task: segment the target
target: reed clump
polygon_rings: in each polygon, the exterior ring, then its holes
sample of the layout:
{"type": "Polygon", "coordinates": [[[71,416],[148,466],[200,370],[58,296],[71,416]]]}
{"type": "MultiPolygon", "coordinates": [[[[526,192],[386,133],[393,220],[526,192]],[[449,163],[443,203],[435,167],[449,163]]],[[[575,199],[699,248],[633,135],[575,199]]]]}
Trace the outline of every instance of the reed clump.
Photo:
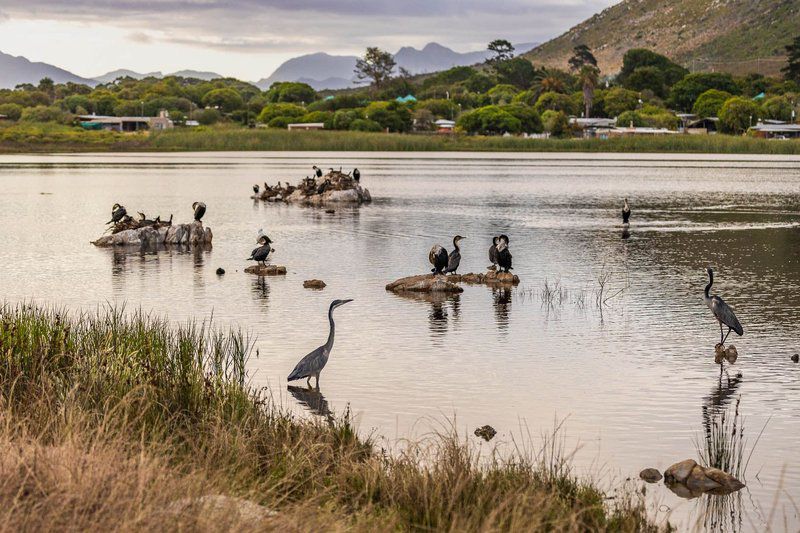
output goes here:
{"type": "Polygon", "coordinates": [[[618,499],[611,506],[600,489],[573,476],[562,453],[544,448],[540,453],[481,456],[480,450],[452,433],[432,437],[391,455],[377,449],[372,439],[358,436],[347,413],[328,423],[295,418],[246,382],[245,367],[253,341],[240,331],[220,332],[204,322],[175,326],[163,319],[122,309],[101,309],[92,313],[69,313],[63,310],[20,304],[0,307],[0,526],[4,530],[260,530],[264,529],[514,531],[654,531],[646,516],[643,502],[635,497],[618,499]]]}

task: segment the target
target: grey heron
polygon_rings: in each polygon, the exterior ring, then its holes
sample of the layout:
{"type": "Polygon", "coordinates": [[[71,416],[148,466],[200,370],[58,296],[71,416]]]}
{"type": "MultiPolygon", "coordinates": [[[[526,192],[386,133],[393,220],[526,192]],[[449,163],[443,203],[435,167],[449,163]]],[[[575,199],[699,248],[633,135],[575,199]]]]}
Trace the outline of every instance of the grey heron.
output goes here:
{"type": "Polygon", "coordinates": [[[627,198],[624,199],[624,204],[622,210],[623,225],[624,224],[628,224],[631,213],[630,207],[627,198]]]}
{"type": "Polygon", "coordinates": [[[253,260],[258,262],[264,265],[266,260],[270,254],[273,250],[271,247],[272,240],[267,236],[265,235],[260,235],[258,241],[261,245],[253,250],[248,260],[253,260]]]}
{"type": "Polygon", "coordinates": [[[206,211],[206,205],[202,202],[195,202],[191,205],[194,211],[194,221],[200,221],[204,215],[206,211]]]}
{"type": "Polygon", "coordinates": [[[352,173],[352,174],[355,181],[358,182],[360,181],[360,171],[356,168],[355,167],[352,173]]]}
{"type": "Polygon", "coordinates": [[[708,266],[707,271],[709,278],[709,283],[705,288],[704,297],[704,301],[712,313],[719,323],[721,339],[720,344],[723,345],[731,331],[735,331],[740,337],[744,333],[743,328],[736,316],[732,308],[718,295],[710,296],[710,290],[713,284],[713,270],[708,266]],[[723,335],[723,325],[728,326],[728,333],[723,335]]]}
{"type": "Polygon", "coordinates": [[[512,268],[512,256],[509,250],[509,239],[507,235],[500,235],[498,239],[497,252],[498,263],[501,273],[502,271],[509,272],[512,268]]]}
{"type": "Polygon", "coordinates": [[[456,274],[458,268],[460,264],[461,256],[460,251],[459,242],[465,238],[457,234],[453,239],[454,250],[450,252],[448,258],[447,267],[444,272],[446,274],[451,273],[456,274]]]}
{"type": "Polygon", "coordinates": [[[112,219],[106,224],[115,224],[121,221],[127,214],[125,207],[117,203],[112,206],[112,219]]]}
{"type": "Polygon", "coordinates": [[[441,274],[448,264],[448,252],[440,245],[436,244],[431,249],[429,253],[429,261],[433,266],[431,272],[435,274],[441,274]]]}
{"type": "Polygon", "coordinates": [[[337,300],[332,301],[329,308],[328,315],[330,326],[329,336],[326,343],[302,358],[289,375],[286,381],[292,381],[306,378],[308,386],[311,387],[311,378],[315,376],[316,382],[316,387],[319,388],[319,375],[326,364],[330,355],[334,343],[335,325],[333,318],[333,310],[343,305],[352,301],[352,299],[337,300]]]}
{"type": "Polygon", "coordinates": [[[499,237],[495,236],[492,240],[492,245],[489,250],[489,259],[491,264],[489,269],[496,269],[498,264],[497,247],[499,243],[499,237]]]}

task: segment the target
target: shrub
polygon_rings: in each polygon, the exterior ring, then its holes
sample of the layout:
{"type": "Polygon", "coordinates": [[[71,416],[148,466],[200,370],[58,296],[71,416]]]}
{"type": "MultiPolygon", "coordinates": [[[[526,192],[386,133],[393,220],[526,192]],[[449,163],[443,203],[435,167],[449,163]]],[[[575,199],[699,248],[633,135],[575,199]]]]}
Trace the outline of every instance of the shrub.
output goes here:
{"type": "Polygon", "coordinates": [[[209,91],[203,96],[202,101],[203,105],[207,107],[218,107],[222,112],[229,113],[243,107],[244,102],[240,94],[233,89],[227,88],[221,88],[209,91]]]}
{"type": "Polygon", "coordinates": [[[393,132],[405,132],[410,130],[413,118],[409,107],[393,100],[388,102],[382,101],[370,103],[365,109],[364,116],[370,120],[378,123],[383,128],[393,132]]]}
{"type": "Polygon", "coordinates": [[[674,85],[671,90],[669,100],[671,105],[676,109],[683,111],[687,111],[691,109],[699,96],[710,89],[715,89],[736,95],[740,94],[739,88],[730,74],[716,73],[696,73],[688,75],[682,80],[674,85]]]}
{"type": "Polygon", "coordinates": [[[417,109],[425,109],[431,112],[436,118],[442,118],[451,119],[457,115],[459,110],[457,104],[451,100],[445,99],[427,99],[429,100],[424,100],[417,103],[417,109]]]}
{"type": "Polygon", "coordinates": [[[792,112],[793,108],[789,99],[784,96],[775,96],[766,100],[763,104],[763,118],[784,121],[790,121],[792,118],[792,112]]]}
{"type": "Polygon", "coordinates": [[[273,118],[267,123],[268,127],[273,128],[287,129],[288,124],[296,121],[296,117],[277,116],[273,118]]]}
{"type": "Polygon", "coordinates": [[[268,124],[273,118],[280,117],[292,117],[297,118],[306,114],[306,110],[304,107],[289,103],[277,103],[273,104],[269,104],[262,109],[258,117],[259,122],[268,124]]]}
{"type": "Polygon", "coordinates": [[[732,93],[715,89],[709,89],[700,95],[695,102],[692,108],[692,112],[702,118],[711,117],[717,117],[722,106],[726,101],[732,97],[732,93]]]}
{"type": "Polygon", "coordinates": [[[317,99],[317,94],[315,90],[307,84],[299,82],[276,82],[271,85],[266,94],[267,100],[272,103],[288,102],[289,103],[310,103],[317,99]]]}
{"type": "Polygon", "coordinates": [[[576,114],[577,112],[574,100],[568,95],[555,92],[544,92],[538,99],[534,107],[537,113],[542,114],[547,110],[558,111],[562,112],[567,115],[576,114]]]}
{"type": "Polygon", "coordinates": [[[511,102],[516,94],[520,91],[515,86],[508,84],[498,84],[491,88],[487,93],[492,103],[497,104],[506,104],[511,102]]]}
{"type": "Polygon", "coordinates": [[[194,114],[194,118],[202,125],[209,125],[214,124],[218,122],[222,119],[222,114],[216,109],[211,108],[207,109],[203,109],[198,111],[194,114]]]}
{"type": "Polygon", "coordinates": [[[542,116],[543,124],[545,131],[549,132],[551,136],[559,138],[567,136],[570,132],[570,127],[568,117],[563,111],[547,110],[542,116]]]}
{"type": "Polygon", "coordinates": [[[510,104],[512,105],[501,106],[500,109],[507,112],[519,120],[520,122],[521,131],[525,133],[541,133],[543,130],[543,125],[541,117],[532,107],[520,104],[510,104]]]}
{"type": "Polygon", "coordinates": [[[379,132],[383,131],[383,127],[377,122],[373,120],[367,119],[360,119],[360,118],[352,121],[350,125],[349,130],[354,131],[375,132],[379,132]]]}
{"type": "Polygon", "coordinates": [[[739,97],[732,97],[725,102],[720,110],[719,117],[719,124],[723,132],[735,134],[741,134],[749,129],[749,127],[757,121],[762,111],[760,106],[751,100],[739,97]]]}
{"type": "Polygon", "coordinates": [[[617,120],[617,126],[626,128],[631,126],[638,127],[643,127],[647,125],[647,123],[643,115],[636,111],[626,111],[618,115],[617,120]]]}
{"type": "Polygon", "coordinates": [[[346,109],[344,110],[339,110],[334,113],[332,121],[332,129],[341,130],[349,130],[352,122],[358,119],[363,119],[363,111],[358,109],[346,109]]]}
{"type": "Polygon", "coordinates": [[[30,108],[25,108],[21,115],[21,120],[29,122],[51,122],[64,124],[69,121],[69,115],[56,106],[38,106],[30,108]]]}
{"type": "Polygon", "coordinates": [[[604,112],[610,117],[617,117],[626,111],[635,111],[639,106],[639,96],[637,92],[627,89],[619,87],[615,87],[604,92],[602,100],[604,112]]]}
{"type": "Polygon", "coordinates": [[[7,103],[5,104],[0,104],[0,115],[5,115],[9,120],[16,121],[20,119],[23,113],[23,108],[21,105],[12,103],[7,103]]]}
{"type": "Polygon", "coordinates": [[[479,108],[461,115],[457,122],[459,129],[472,133],[477,133],[487,135],[509,133],[519,133],[522,129],[522,124],[520,120],[507,111],[497,106],[492,105],[479,108]]]}

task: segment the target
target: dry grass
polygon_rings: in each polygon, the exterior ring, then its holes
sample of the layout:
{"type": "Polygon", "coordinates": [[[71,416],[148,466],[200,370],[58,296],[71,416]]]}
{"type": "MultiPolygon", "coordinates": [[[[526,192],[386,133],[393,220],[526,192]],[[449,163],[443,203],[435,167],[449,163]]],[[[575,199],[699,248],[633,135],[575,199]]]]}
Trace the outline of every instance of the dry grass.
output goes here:
{"type": "Polygon", "coordinates": [[[545,445],[540,453],[480,456],[479,449],[451,434],[437,436],[391,455],[378,451],[370,440],[358,437],[346,413],[331,424],[295,419],[245,383],[244,366],[252,344],[240,332],[217,333],[203,323],[174,327],[157,318],[111,310],[74,316],[53,310],[23,305],[0,307],[0,529],[9,531],[48,530],[305,530],[586,531],[653,531],[645,516],[643,503],[632,495],[609,506],[601,490],[572,476],[562,453],[545,445]]]}

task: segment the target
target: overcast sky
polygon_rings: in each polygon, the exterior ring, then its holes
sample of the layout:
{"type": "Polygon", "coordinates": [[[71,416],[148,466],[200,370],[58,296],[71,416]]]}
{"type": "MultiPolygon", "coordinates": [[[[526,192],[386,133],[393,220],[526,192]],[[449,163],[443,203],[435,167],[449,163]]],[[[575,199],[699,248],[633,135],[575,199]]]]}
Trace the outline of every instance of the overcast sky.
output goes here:
{"type": "Polygon", "coordinates": [[[88,78],[118,68],[128,68],[142,72],[159,70],[165,72],[183,69],[207,70],[252,81],[268,76],[283,60],[306,53],[324,51],[333,54],[360,54],[366,46],[375,45],[393,52],[405,45],[420,47],[433,40],[459,51],[480,50],[493,38],[504,38],[516,42],[543,42],[619,0],[192,0],[0,0],[0,51],[54,64],[88,78]]]}

